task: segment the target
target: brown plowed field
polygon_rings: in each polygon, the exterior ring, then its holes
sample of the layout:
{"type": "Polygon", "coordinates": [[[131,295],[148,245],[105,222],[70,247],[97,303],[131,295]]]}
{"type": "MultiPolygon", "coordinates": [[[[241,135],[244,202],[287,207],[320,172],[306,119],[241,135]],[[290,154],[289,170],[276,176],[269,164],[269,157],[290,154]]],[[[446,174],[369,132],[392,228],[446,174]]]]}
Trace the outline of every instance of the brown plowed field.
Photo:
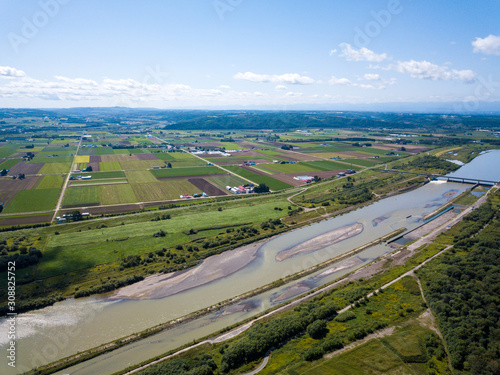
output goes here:
{"type": "Polygon", "coordinates": [[[150,153],[147,153],[143,154],[133,154],[132,157],[133,160],[156,160],[158,159],[156,155],[150,153]]]}
{"type": "Polygon", "coordinates": [[[0,218],[0,227],[8,227],[18,225],[26,225],[33,224],[46,223],[51,222],[52,218],[52,215],[50,214],[51,215],[33,216],[26,217],[8,218],[9,217],[4,218],[0,218]]]}
{"type": "Polygon", "coordinates": [[[41,163],[27,164],[24,162],[20,162],[12,168],[11,169],[10,168],[9,175],[15,175],[20,173],[24,173],[26,175],[30,175],[37,174],[43,166],[45,164],[41,163]]]}
{"type": "Polygon", "coordinates": [[[215,196],[228,195],[228,192],[225,191],[220,189],[204,179],[200,178],[191,178],[193,179],[188,179],[188,183],[189,182],[210,196],[215,196]]]}
{"type": "Polygon", "coordinates": [[[87,164],[92,167],[92,171],[95,172],[101,171],[100,170],[99,162],[91,162],[87,164]]]}
{"type": "Polygon", "coordinates": [[[4,203],[6,205],[14,198],[19,191],[24,190],[28,190],[32,188],[36,184],[40,177],[36,176],[29,176],[23,180],[15,180],[11,178],[5,177],[0,178],[0,203],[4,203]]]}
{"type": "Polygon", "coordinates": [[[91,155],[89,159],[89,162],[92,163],[98,163],[102,161],[100,155],[91,155]]]}

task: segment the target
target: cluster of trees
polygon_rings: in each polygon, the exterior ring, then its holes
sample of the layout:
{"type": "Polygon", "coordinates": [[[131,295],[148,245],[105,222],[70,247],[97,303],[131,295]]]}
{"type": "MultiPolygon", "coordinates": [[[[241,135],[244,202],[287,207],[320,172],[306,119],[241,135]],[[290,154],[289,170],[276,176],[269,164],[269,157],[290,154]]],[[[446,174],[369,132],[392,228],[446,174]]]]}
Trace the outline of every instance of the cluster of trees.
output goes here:
{"type": "Polygon", "coordinates": [[[33,247],[28,250],[22,251],[27,248],[21,249],[22,253],[17,253],[9,255],[4,255],[0,256],[0,272],[7,271],[9,262],[15,262],[16,269],[20,269],[25,268],[38,263],[43,256],[41,251],[33,247]]]}
{"type": "MultiPolygon", "coordinates": [[[[499,335],[500,331],[500,222],[497,216],[488,227],[471,239],[457,239],[456,250],[442,256],[440,262],[432,262],[422,272],[427,286],[426,297],[436,316],[449,350],[453,367],[475,375],[489,375],[498,374],[500,367],[499,335]]],[[[469,217],[468,222],[479,231],[491,215],[496,213],[496,209],[490,206],[479,212],[475,211],[473,217],[469,217]],[[479,220],[479,227],[473,222],[479,220]]]]}
{"type": "Polygon", "coordinates": [[[261,184],[260,184],[254,188],[254,192],[257,193],[266,193],[270,191],[269,187],[265,184],[263,183],[261,184]]]}
{"type": "Polygon", "coordinates": [[[327,304],[319,306],[309,304],[302,310],[297,311],[293,314],[280,317],[264,323],[259,323],[248,335],[245,339],[236,342],[224,349],[221,365],[221,371],[226,372],[258,359],[273,347],[277,347],[297,334],[309,329],[315,334],[322,329],[324,321],[332,318],[336,315],[337,307],[332,304],[327,304]]]}
{"type": "Polygon", "coordinates": [[[176,358],[170,361],[162,363],[158,365],[149,367],[140,374],[145,375],[161,375],[165,374],[174,375],[213,375],[215,370],[217,369],[217,365],[214,360],[213,357],[208,354],[203,354],[187,361],[179,358],[176,358]]]}
{"type": "Polygon", "coordinates": [[[425,172],[438,170],[442,173],[448,173],[457,170],[460,166],[456,164],[440,158],[430,155],[425,155],[423,156],[419,156],[407,163],[401,164],[394,167],[394,169],[407,170],[415,170],[425,172]]]}
{"type": "Polygon", "coordinates": [[[74,298],[78,298],[85,297],[95,294],[99,294],[108,292],[143,280],[144,276],[134,275],[132,276],[128,276],[124,279],[110,280],[96,287],[92,286],[88,289],[76,291],[74,298]]]}

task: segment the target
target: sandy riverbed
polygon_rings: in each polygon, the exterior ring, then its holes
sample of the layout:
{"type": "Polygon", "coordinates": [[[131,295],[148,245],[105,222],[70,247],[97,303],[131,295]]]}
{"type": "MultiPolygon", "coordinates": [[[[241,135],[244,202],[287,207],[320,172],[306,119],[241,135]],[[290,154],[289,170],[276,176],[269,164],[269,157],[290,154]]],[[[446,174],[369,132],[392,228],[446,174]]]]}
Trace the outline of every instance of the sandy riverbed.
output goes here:
{"type": "Polygon", "coordinates": [[[299,254],[304,253],[309,253],[339,242],[353,237],[361,233],[364,228],[362,223],[355,223],[353,224],[344,226],[325,233],[321,235],[301,243],[288,249],[279,252],[275,257],[276,261],[282,261],[299,254]]]}
{"type": "Polygon", "coordinates": [[[206,259],[199,265],[186,271],[153,275],[146,278],[143,281],[121,288],[110,296],[109,298],[113,300],[120,299],[157,299],[166,297],[193,288],[200,286],[227,276],[239,270],[247,265],[256,258],[257,251],[264,244],[260,242],[212,256],[206,259]]]}

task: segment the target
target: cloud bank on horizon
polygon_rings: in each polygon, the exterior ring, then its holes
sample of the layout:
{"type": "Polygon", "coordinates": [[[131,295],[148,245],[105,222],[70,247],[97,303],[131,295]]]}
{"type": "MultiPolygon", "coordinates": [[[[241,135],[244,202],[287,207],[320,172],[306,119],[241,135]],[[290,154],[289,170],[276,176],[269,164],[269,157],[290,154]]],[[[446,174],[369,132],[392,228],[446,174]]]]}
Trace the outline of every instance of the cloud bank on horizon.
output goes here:
{"type": "Polygon", "coordinates": [[[156,107],[161,108],[254,106],[325,105],[408,102],[491,102],[500,100],[500,81],[498,67],[500,52],[500,35],[491,7],[500,10],[498,3],[488,0],[490,8],[457,2],[446,6],[429,1],[363,1],[356,5],[324,0],[309,4],[279,0],[271,4],[260,0],[240,3],[224,10],[211,8],[206,2],[196,1],[192,7],[172,1],[152,1],[147,5],[136,3],[126,4],[113,0],[104,4],[95,0],[76,2],[65,0],[27,0],[28,6],[16,4],[3,5],[4,22],[0,23],[0,50],[4,51],[0,60],[0,107],[49,107],[104,106],[156,107]],[[443,17],[452,17],[455,23],[448,27],[443,17]],[[453,25],[467,19],[460,31],[453,25]],[[427,4],[436,14],[424,11],[427,4]]]}

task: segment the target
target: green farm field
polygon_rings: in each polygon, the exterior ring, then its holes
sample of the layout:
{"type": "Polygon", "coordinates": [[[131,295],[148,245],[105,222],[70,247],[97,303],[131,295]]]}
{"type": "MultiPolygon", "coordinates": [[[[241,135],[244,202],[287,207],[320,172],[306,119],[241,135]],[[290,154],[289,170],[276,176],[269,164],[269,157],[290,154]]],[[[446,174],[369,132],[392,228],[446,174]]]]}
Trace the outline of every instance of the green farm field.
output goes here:
{"type": "Polygon", "coordinates": [[[37,189],[44,189],[61,188],[62,185],[64,181],[64,179],[63,175],[46,175],[41,179],[36,188],[37,189]]]}
{"type": "Polygon", "coordinates": [[[65,190],[65,195],[63,201],[63,206],[80,206],[100,204],[99,186],[88,186],[86,187],[71,187],[65,190]]]}
{"type": "Polygon", "coordinates": [[[19,192],[3,211],[3,213],[33,212],[40,211],[48,211],[54,209],[60,193],[60,189],[36,189],[34,190],[23,190],[19,192]]]}
{"type": "Polygon", "coordinates": [[[162,201],[166,200],[179,199],[180,195],[202,194],[201,190],[190,183],[186,180],[180,179],[173,180],[160,181],[144,184],[131,184],[138,201],[162,201]]]}
{"type": "Polygon", "coordinates": [[[291,185],[281,181],[275,179],[269,176],[257,174],[237,166],[228,166],[225,168],[243,177],[247,178],[252,181],[258,184],[265,184],[273,191],[285,189],[291,187],[291,185]]]}
{"type": "Polygon", "coordinates": [[[71,163],[47,163],[40,169],[39,173],[42,174],[53,174],[68,173],[71,167],[71,163]]]}
{"type": "Polygon", "coordinates": [[[214,166],[205,166],[201,167],[195,167],[177,168],[155,169],[150,171],[154,176],[158,178],[165,177],[178,177],[187,176],[206,175],[210,175],[225,174],[226,172],[219,168],[214,166]]]}
{"type": "Polygon", "coordinates": [[[67,272],[88,268],[100,264],[119,260],[121,256],[140,254],[162,248],[186,243],[191,239],[182,232],[186,230],[206,227],[208,223],[217,223],[219,226],[251,223],[259,223],[270,218],[277,218],[283,216],[283,212],[273,209],[277,207],[285,209],[289,204],[284,198],[281,201],[261,204],[254,203],[221,211],[198,212],[194,211],[181,216],[173,216],[170,220],[153,222],[149,221],[122,225],[106,228],[83,231],[76,236],[72,233],[62,233],[56,236],[50,236],[42,261],[38,269],[38,277],[44,278],[67,272]],[[166,237],[153,237],[153,233],[163,230],[168,233],[166,237]]]}
{"type": "Polygon", "coordinates": [[[227,175],[223,175],[225,176],[211,177],[207,178],[207,181],[208,180],[216,185],[222,189],[225,189],[227,185],[228,186],[238,186],[248,184],[248,182],[238,177],[233,175],[229,176],[227,175]]]}
{"type": "Polygon", "coordinates": [[[305,162],[299,162],[301,163],[289,164],[281,164],[275,163],[263,164],[262,166],[268,169],[274,170],[278,172],[285,173],[291,173],[314,172],[320,170],[312,166],[305,162]]]}
{"type": "Polygon", "coordinates": [[[36,163],[47,163],[45,164],[54,163],[65,163],[74,161],[72,156],[68,156],[48,157],[39,157],[35,156],[29,163],[31,164],[36,163]]]}
{"type": "Polygon", "coordinates": [[[109,161],[107,162],[101,162],[99,163],[99,167],[100,171],[121,171],[122,169],[119,162],[117,161],[109,161]]]}
{"type": "Polygon", "coordinates": [[[118,204],[133,203],[137,201],[136,197],[132,188],[129,184],[117,184],[115,185],[103,185],[99,186],[100,196],[100,200],[102,205],[111,205],[118,204]]]}
{"type": "Polygon", "coordinates": [[[343,161],[347,163],[352,163],[360,166],[371,167],[376,166],[380,166],[381,162],[379,162],[375,161],[380,159],[371,160],[363,159],[344,159],[341,161],[343,161]]]}
{"type": "Polygon", "coordinates": [[[96,185],[115,184],[124,183],[128,183],[128,180],[125,178],[114,178],[112,179],[106,179],[84,180],[79,180],[71,181],[71,186],[83,186],[96,185]]]}
{"type": "Polygon", "coordinates": [[[119,163],[121,167],[121,169],[126,170],[146,170],[152,168],[156,166],[160,167],[165,165],[165,162],[160,160],[120,160],[119,163]]]}
{"type": "Polygon", "coordinates": [[[22,160],[20,159],[8,159],[6,160],[0,164],[0,170],[6,169],[7,170],[11,169],[14,166],[22,160]]]}
{"type": "Polygon", "coordinates": [[[130,184],[131,183],[142,183],[153,183],[157,182],[157,179],[152,175],[150,171],[146,170],[138,170],[136,171],[128,171],[126,172],[126,176],[130,184]]]}
{"type": "Polygon", "coordinates": [[[121,171],[102,171],[104,172],[100,172],[80,173],[76,173],[72,174],[75,176],[79,175],[84,176],[91,176],[92,180],[101,179],[105,179],[122,178],[126,177],[126,176],[125,172],[121,171]]]}

